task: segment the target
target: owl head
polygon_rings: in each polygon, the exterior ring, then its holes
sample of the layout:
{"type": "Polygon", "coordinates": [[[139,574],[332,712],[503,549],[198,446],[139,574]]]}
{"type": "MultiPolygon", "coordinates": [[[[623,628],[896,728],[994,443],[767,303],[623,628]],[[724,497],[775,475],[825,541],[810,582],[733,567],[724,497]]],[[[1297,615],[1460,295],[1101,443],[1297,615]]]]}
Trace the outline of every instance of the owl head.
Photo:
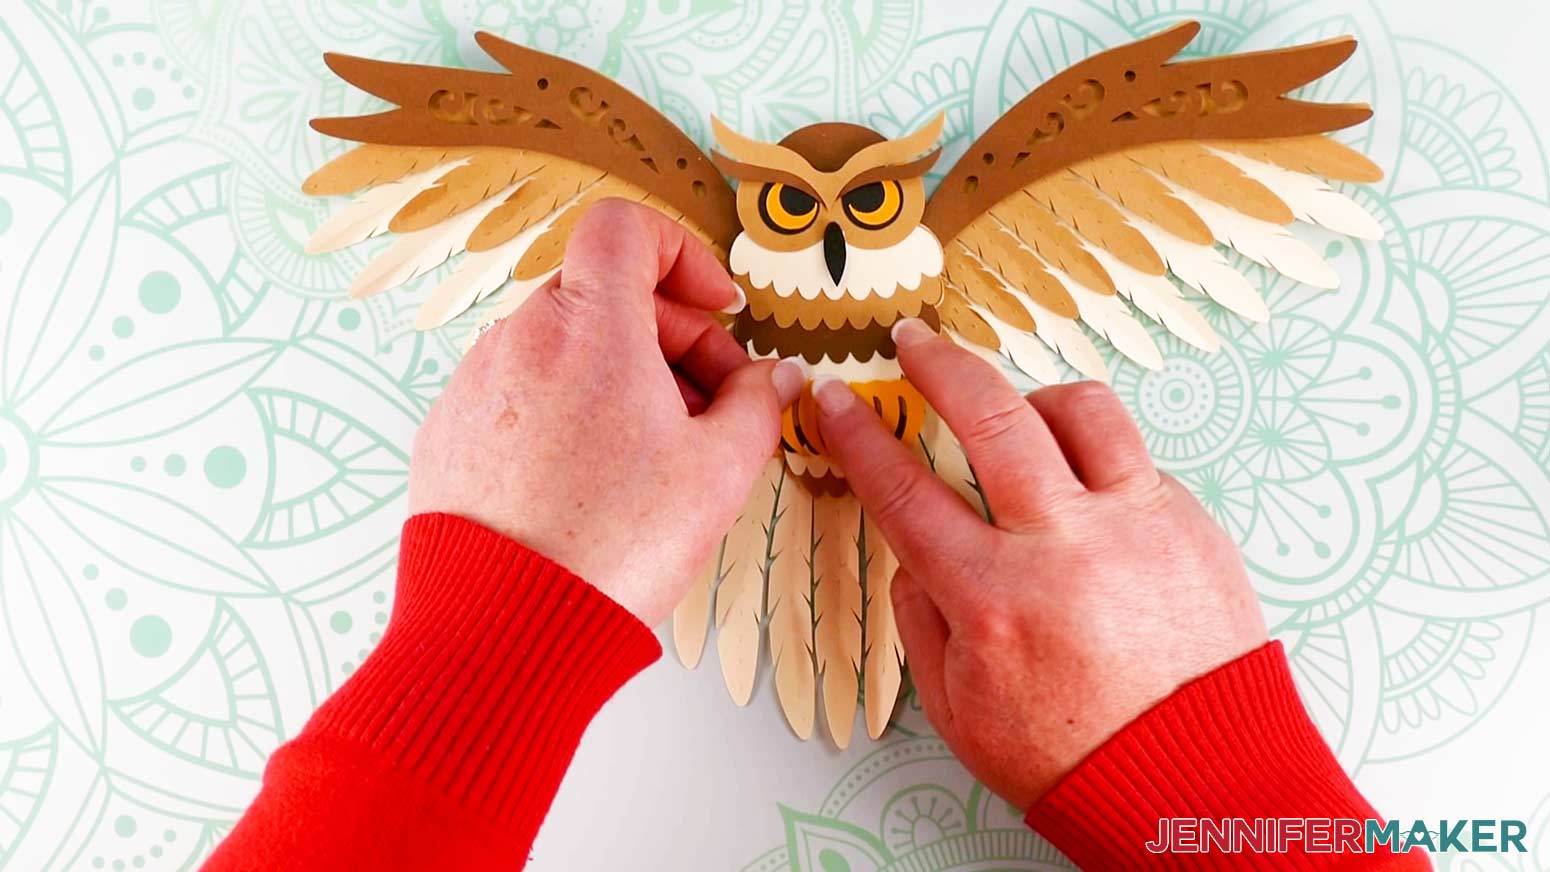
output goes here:
{"type": "Polygon", "coordinates": [[[928,232],[919,224],[927,201],[923,179],[941,153],[935,146],[944,125],[940,114],[914,132],[892,140],[864,126],[835,122],[813,124],[797,130],[775,144],[743,137],[714,117],[711,124],[720,149],[712,155],[721,171],[738,182],[736,203],[743,234],[769,253],[821,250],[825,269],[834,285],[841,285],[852,252],[880,252],[901,244],[916,231],[928,232]]]}

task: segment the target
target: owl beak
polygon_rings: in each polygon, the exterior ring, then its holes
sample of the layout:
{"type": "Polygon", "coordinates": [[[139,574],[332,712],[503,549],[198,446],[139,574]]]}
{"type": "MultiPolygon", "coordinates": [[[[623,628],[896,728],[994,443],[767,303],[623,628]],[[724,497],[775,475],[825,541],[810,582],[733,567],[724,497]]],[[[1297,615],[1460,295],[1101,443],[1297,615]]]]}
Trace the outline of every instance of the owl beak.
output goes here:
{"type": "Polygon", "coordinates": [[[843,233],[838,223],[830,222],[824,230],[823,243],[823,252],[827,269],[835,285],[839,285],[846,263],[846,245],[843,233]]]}

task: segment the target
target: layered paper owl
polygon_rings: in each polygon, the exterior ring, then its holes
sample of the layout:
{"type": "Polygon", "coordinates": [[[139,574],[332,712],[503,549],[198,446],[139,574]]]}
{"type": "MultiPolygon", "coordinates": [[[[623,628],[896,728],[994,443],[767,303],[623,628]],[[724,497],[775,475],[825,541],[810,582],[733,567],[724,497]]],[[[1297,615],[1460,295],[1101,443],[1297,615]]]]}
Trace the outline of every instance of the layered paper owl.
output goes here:
{"type": "MultiPolygon", "coordinates": [[[[1299,220],[1365,239],[1382,236],[1378,222],[1328,182],[1374,182],[1382,175],[1368,159],[1324,134],[1367,120],[1366,106],[1307,103],[1286,95],[1338,67],[1356,48],[1351,38],[1256,53],[1174,62],[1200,26],[1187,23],[1082,61],[1040,85],[979,136],[929,195],[924,179],[938,156],[941,116],[898,138],[840,121],[806,126],[776,143],[756,141],[711,120],[720,151],[709,157],[659,111],[596,71],[480,33],[477,41],[507,72],[478,72],[329,55],[326,63],[343,79],[397,107],[378,114],[313,121],[322,134],[362,142],[306,179],[304,191],[318,196],[363,192],[318,227],[308,250],[331,251],[389,231],[398,236],[361,271],[348,293],[356,298],[381,292],[458,259],[418,309],[417,327],[435,329],[497,292],[492,318],[510,312],[559,269],[568,235],[587,206],[609,196],[643,201],[687,226],[724,258],[748,303],[728,324],[753,357],[801,355],[819,372],[844,378],[894,432],[977,507],[983,508],[965,457],[896,364],[889,328],[900,317],[919,317],[963,345],[998,360],[1001,354],[1039,383],[1059,381],[1058,356],[1088,378],[1108,377],[1094,334],[1143,367],[1159,368],[1163,357],[1137,312],[1206,353],[1220,343],[1194,298],[1205,298],[1253,322],[1269,316],[1259,291],[1224,257],[1226,249],[1309,286],[1333,289],[1337,275],[1287,227],[1299,220]]],[[[890,604],[891,553],[826,456],[809,393],[785,413],[782,443],[716,555],[674,617],[675,643],[684,664],[698,663],[712,623],[724,681],[739,705],[750,701],[763,658],[790,726],[805,739],[821,717],[838,746],[850,743],[859,707],[872,738],[885,731],[901,687],[905,663],[890,604]]]]}

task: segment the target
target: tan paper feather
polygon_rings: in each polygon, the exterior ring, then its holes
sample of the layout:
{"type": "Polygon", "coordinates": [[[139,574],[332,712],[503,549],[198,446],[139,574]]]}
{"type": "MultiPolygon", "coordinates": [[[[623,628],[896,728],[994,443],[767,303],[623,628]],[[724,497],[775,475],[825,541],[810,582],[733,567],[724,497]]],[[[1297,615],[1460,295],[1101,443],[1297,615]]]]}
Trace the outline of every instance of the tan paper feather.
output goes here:
{"type": "Polygon", "coordinates": [[[1024,305],[1011,293],[959,242],[949,243],[944,252],[944,270],[948,280],[972,302],[996,314],[998,318],[1019,329],[1032,332],[1036,329],[1035,323],[1024,305]]]}
{"type": "Polygon", "coordinates": [[[1188,286],[1208,296],[1219,304],[1245,318],[1260,323],[1268,319],[1268,309],[1261,295],[1243,275],[1231,267],[1214,245],[1198,245],[1175,236],[1159,226],[1133,215],[1132,223],[1144,234],[1164,258],[1170,271],[1188,286]]]}
{"type": "Polygon", "coordinates": [[[1075,234],[1058,220],[1055,215],[1031,196],[1012,197],[992,208],[991,213],[1026,246],[1046,262],[1046,266],[1052,265],[1069,274],[1094,291],[1111,294],[1116,293],[1112,280],[1082,244],[1075,234]]]}
{"type": "Polygon", "coordinates": [[[784,461],[777,456],[767,461],[750,491],[742,513],[725,539],[721,557],[721,579],[715,592],[714,607],[718,655],[724,682],[736,705],[745,706],[752,697],[759,657],[765,579],[781,501],[798,485],[786,479],[784,461]]]}
{"type": "Polygon", "coordinates": [[[999,349],[1000,343],[995,332],[958,289],[950,284],[944,284],[942,300],[938,303],[937,312],[944,326],[952,333],[979,347],[994,351],[999,349]]]}
{"type": "Polygon", "coordinates": [[[1326,135],[1261,140],[1225,140],[1208,142],[1213,147],[1233,151],[1244,156],[1276,165],[1289,170],[1311,174],[1332,180],[1362,183],[1375,183],[1383,179],[1382,169],[1364,155],[1326,135]]]}
{"type": "Polygon", "coordinates": [[[645,193],[616,178],[604,177],[591,185],[573,202],[566,206],[544,232],[537,237],[514,268],[513,277],[519,280],[530,278],[557,268],[561,263],[571,232],[588,208],[604,198],[617,197],[633,200],[640,200],[645,193]]]}
{"type": "MultiPolygon", "coordinates": [[[[1043,385],[1057,384],[1061,381],[1059,371],[1042,342],[1035,338],[1036,331],[1024,331],[1005,322],[990,311],[976,307],[976,311],[996,334],[1001,350],[1021,372],[1043,385]]],[[[992,359],[992,363],[1000,367],[1000,362],[992,359]]]]}
{"type": "Polygon", "coordinates": [[[977,480],[960,443],[945,422],[936,413],[929,413],[923,425],[919,440],[922,453],[935,474],[953,489],[968,504],[983,516],[988,517],[988,508],[978,487],[977,480]]]}
{"type": "Polygon", "coordinates": [[[1030,196],[1050,210],[1062,221],[1095,246],[1109,252],[1134,269],[1153,275],[1162,275],[1165,269],[1162,259],[1146,240],[1104,196],[1081,178],[1069,172],[1063,172],[1025,188],[1030,196]]]}
{"type": "Polygon", "coordinates": [[[393,146],[367,143],[353,148],[313,172],[302,184],[303,193],[313,196],[334,196],[350,194],[362,189],[400,180],[413,173],[417,173],[471,154],[475,149],[470,148],[393,146]]]}
{"type": "Polygon", "coordinates": [[[864,563],[862,567],[864,624],[863,677],[864,714],[869,738],[878,739],[886,729],[894,711],[902,683],[905,656],[898,630],[891,595],[891,588],[897,562],[880,529],[863,513],[859,554],[864,563]]]}
{"type": "Polygon", "coordinates": [[[369,189],[333,214],[312,233],[305,246],[305,251],[310,254],[319,254],[342,249],[387,231],[392,216],[406,203],[464,159],[460,158],[369,189]]]}
{"type": "Polygon", "coordinates": [[[365,298],[402,284],[428,272],[464,250],[464,242],[473,226],[501,201],[498,196],[489,199],[475,208],[419,231],[401,235],[358,274],[347,291],[351,299],[365,298]]]}
{"type": "Polygon", "coordinates": [[[1095,250],[1094,254],[1101,260],[1114,278],[1120,293],[1139,311],[1182,340],[1207,352],[1217,351],[1221,340],[1192,303],[1185,298],[1166,275],[1153,275],[1136,270],[1105,251],[1095,250]]]}
{"type": "Polygon", "coordinates": [[[1163,364],[1162,354],[1143,325],[1134,318],[1121,296],[1097,293],[1061,271],[1055,270],[1054,274],[1065,283],[1076,302],[1081,315],[1081,321],[1123,355],[1148,369],[1160,369],[1163,364]]]}
{"type": "MultiPolygon", "coordinates": [[[[434,288],[418,311],[415,324],[416,329],[427,330],[443,325],[510,282],[512,272],[532,242],[548,225],[549,219],[532,226],[502,245],[486,251],[464,254],[454,272],[434,288]]],[[[525,282],[519,282],[506,290],[503,304],[516,296],[523,299],[549,276],[545,275],[525,282]]]]}
{"type": "Polygon", "coordinates": [[[722,548],[718,547],[717,552],[700,571],[673,613],[672,628],[675,650],[682,664],[689,668],[695,668],[701,659],[707,637],[714,592],[721,577],[720,569],[722,548]]]}
{"type": "Polygon", "coordinates": [[[1243,174],[1237,167],[1200,145],[1190,142],[1172,142],[1129,150],[1123,153],[1144,167],[1161,175],[1177,186],[1229,208],[1263,221],[1284,225],[1295,220],[1290,207],[1265,186],[1243,174]]]}
{"type": "Polygon", "coordinates": [[[1218,241],[1250,259],[1295,280],[1318,288],[1331,289],[1338,287],[1339,277],[1332,267],[1309,246],[1297,238],[1283,225],[1257,219],[1221,205],[1191,192],[1180,190],[1176,194],[1198,212],[1211,228],[1218,241]]]}
{"type": "Polygon", "coordinates": [[[1119,204],[1180,238],[1193,243],[1209,245],[1213,240],[1209,229],[1194,211],[1176,199],[1159,179],[1124,154],[1120,153],[1074,164],[1070,170],[1119,204]]]}
{"type": "Polygon", "coordinates": [[[976,254],[987,269],[1003,278],[1003,284],[1021,292],[1045,309],[1070,318],[1077,314],[1074,302],[1061,284],[1050,275],[1033,251],[1021,245],[1016,237],[1002,229],[994,216],[987,216],[966,227],[956,239],[976,254]]]}
{"type": "Polygon", "coordinates": [[[470,155],[466,163],[450,171],[432,187],[418,194],[395,214],[388,227],[395,233],[407,233],[433,226],[470,208],[508,188],[519,178],[542,168],[547,158],[537,154],[513,149],[486,148],[477,150],[470,155]]]}
{"type": "Polygon", "coordinates": [[[864,615],[859,567],[858,539],[861,531],[861,512],[859,504],[853,496],[848,494],[838,497],[819,497],[814,500],[814,650],[821,684],[825,719],[830,735],[840,749],[847,748],[851,741],[859,699],[864,615]]]}
{"type": "Polygon", "coordinates": [[[773,557],[768,576],[768,635],[774,682],[781,706],[793,731],[804,741],[812,735],[816,714],[816,681],[814,655],[812,648],[812,554],[813,512],[812,497],[792,480],[783,488],[779,517],[775,532],[773,557]]]}
{"type": "Polygon", "coordinates": [[[468,249],[474,252],[489,250],[506,242],[531,225],[547,216],[573,197],[584,187],[602,176],[602,172],[574,162],[551,159],[544,172],[528,179],[508,198],[488,214],[469,236],[468,249]]]}
{"type": "Polygon", "coordinates": [[[1376,219],[1352,199],[1332,189],[1320,178],[1306,173],[1293,171],[1229,151],[1221,151],[1220,155],[1247,175],[1269,188],[1290,207],[1297,220],[1323,227],[1332,231],[1360,239],[1376,240],[1383,237],[1383,229],[1376,219]]]}

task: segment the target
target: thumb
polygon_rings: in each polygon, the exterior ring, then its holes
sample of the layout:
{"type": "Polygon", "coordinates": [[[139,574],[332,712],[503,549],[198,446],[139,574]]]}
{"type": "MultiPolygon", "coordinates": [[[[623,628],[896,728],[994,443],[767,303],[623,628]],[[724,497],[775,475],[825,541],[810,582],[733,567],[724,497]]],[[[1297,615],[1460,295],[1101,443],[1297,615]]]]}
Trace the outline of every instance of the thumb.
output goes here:
{"type": "Polygon", "coordinates": [[[799,358],[786,358],[777,362],[757,361],[738,367],[724,378],[706,410],[694,419],[694,423],[711,431],[715,448],[751,469],[770,456],[779,441],[782,411],[793,402],[806,384],[809,377],[809,367],[799,358]]]}
{"type": "Polygon", "coordinates": [[[891,594],[896,624],[904,649],[914,687],[927,716],[940,734],[948,738],[953,720],[945,685],[945,649],[950,633],[948,624],[936,605],[907,569],[899,568],[892,581],[891,594]]]}

